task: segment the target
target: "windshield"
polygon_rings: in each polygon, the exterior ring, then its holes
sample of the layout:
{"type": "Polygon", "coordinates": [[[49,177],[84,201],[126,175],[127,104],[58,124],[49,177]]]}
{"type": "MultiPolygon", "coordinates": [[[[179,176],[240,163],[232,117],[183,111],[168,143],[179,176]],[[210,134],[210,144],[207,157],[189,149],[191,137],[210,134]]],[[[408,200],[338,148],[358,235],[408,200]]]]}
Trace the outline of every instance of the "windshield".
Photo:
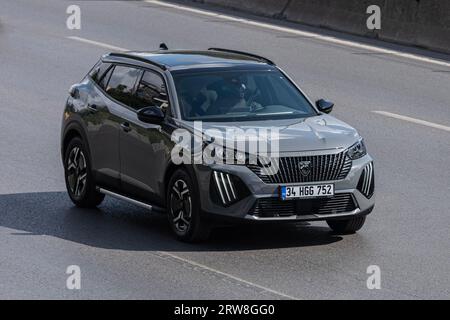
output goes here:
{"type": "Polygon", "coordinates": [[[248,71],[220,71],[189,73],[175,73],[173,76],[177,92],[182,118],[186,120],[219,121],[243,121],[277,119],[303,118],[317,115],[315,110],[299,90],[278,70],[248,71]]]}

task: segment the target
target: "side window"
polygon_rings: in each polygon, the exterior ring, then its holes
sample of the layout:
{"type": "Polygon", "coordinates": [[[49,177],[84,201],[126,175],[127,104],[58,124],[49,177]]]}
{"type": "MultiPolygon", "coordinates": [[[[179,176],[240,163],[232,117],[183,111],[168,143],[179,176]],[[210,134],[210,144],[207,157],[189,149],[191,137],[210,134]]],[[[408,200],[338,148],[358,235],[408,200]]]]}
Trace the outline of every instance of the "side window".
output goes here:
{"type": "Polygon", "coordinates": [[[106,88],[106,93],[113,98],[129,106],[133,105],[132,101],[133,97],[133,89],[136,82],[141,72],[139,69],[129,67],[121,66],[115,66],[110,79],[106,88]]]}
{"type": "Polygon", "coordinates": [[[98,83],[101,88],[105,90],[110,78],[112,73],[114,69],[114,68],[112,65],[100,79],[99,83],[98,83]]]}
{"type": "Polygon", "coordinates": [[[154,72],[149,71],[145,71],[136,91],[135,102],[134,108],[137,109],[150,106],[157,106],[162,108],[164,112],[168,105],[168,100],[167,96],[166,89],[163,78],[158,74],[154,72]]]}
{"type": "Polygon", "coordinates": [[[104,63],[100,61],[91,71],[89,74],[89,75],[92,79],[92,80],[98,84],[100,84],[100,82],[105,74],[105,73],[111,65],[108,63],[104,63]]]}

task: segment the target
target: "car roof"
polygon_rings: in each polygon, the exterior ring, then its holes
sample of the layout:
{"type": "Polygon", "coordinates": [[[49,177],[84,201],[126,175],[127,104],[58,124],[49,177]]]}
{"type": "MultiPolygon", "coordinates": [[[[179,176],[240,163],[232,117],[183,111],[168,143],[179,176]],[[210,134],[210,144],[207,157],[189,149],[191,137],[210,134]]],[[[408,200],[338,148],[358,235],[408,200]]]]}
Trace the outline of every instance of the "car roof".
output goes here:
{"type": "Polygon", "coordinates": [[[112,59],[118,62],[125,59],[128,63],[131,60],[152,64],[165,70],[167,69],[171,71],[180,70],[184,70],[212,68],[237,67],[265,68],[269,65],[274,65],[274,63],[268,59],[254,54],[238,51],[216,48],[212,48],[208,50],[162,50],[150,52],[151,51],[130,51],[118,53],[111,53],[104,56],[103,58],[108,60],[112,59]]]}

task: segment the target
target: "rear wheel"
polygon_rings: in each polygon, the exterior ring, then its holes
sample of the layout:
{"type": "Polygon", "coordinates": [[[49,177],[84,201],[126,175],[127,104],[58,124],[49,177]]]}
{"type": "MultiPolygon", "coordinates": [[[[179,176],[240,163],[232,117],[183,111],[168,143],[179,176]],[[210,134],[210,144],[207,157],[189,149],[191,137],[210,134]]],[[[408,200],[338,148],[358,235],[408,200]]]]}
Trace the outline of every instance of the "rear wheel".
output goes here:
{"type": "Polygon", "coordinates": [[[354,218],[343,220],[327,220],[327,223],[331,229],[337,233],[344,234],[349,234],[354,233],[362,228],[365,222],[366,216],[362,216],[354,218]]]}
{"type": "Polygon", "coordinates": [[[103,201],[104,195],[96,191],[96,187],[91,170],[91,167],[83,141],[77,137],[70,141],[66,149],[64,163],[66,187],[69,195],[74,204],[80,207],[95,207],[103,201]]]}
{"type": "Polygon", "coordinates": [[[201,218],[198,196],[196,196],[194,189],[193,181],[188,173],[182,169],[178,169],[172,176],[169,181],[167,191],[167,212],[169,223],[173,232],[179,240],[189,242],[196,242],[205,240],[209,237],[210,231],[209,225],[201,218]]]}

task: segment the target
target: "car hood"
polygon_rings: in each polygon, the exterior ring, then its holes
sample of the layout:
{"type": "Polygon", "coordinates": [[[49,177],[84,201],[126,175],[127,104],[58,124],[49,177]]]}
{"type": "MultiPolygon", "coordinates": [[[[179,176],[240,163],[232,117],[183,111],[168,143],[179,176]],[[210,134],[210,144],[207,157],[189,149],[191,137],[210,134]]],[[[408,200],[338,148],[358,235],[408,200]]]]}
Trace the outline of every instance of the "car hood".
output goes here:
{"type": "MultiPolygon", "coordinates": [[[[252,129],[259,133],[261,129],[271,130],[273,128],[278,130],[278,138],[274,139],[268,136],[266,140],[269,146],[274,144],[274,142],[278,142],[280,152],[297,152],[347,148],[354,144],[359,138],[359,135],[355,129],[344,122],[326,114],[302,119],[275,120],[257,121],[229,122],[201,122],[201,131],[207,140],[211,135],[211,129],[223,133],[223,144],[226,144],[225,134],[226,130],[232,128],[243,130],[247,130],[252,129]]],[[[247,141],[246,146],[244,151],[249,150],[247,145],[249,138],[240,134],[236,140],[247,141]]],[[[194,122],[184,122],[186,129],[194,130],[194,122]]],[[[262,140],[261,136],[257,136],[262,140]]]]}

